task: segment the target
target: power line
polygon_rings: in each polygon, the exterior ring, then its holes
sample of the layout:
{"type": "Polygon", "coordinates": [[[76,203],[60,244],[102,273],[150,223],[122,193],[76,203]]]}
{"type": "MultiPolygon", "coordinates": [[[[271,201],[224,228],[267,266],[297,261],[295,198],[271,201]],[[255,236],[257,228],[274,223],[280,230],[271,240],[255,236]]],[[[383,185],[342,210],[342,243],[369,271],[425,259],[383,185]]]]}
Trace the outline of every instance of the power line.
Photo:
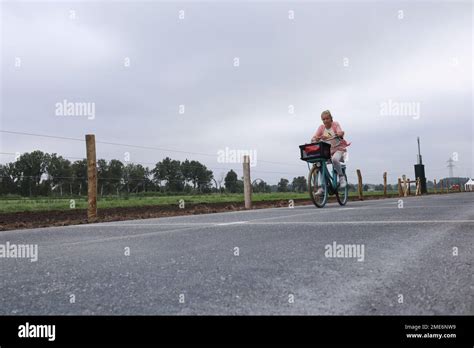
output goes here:
{"type": "Polygon", "coordinates": [[[13,134],[20,135],[33,136],[38,137],[51,138],[65,140],[79,141],[83,142],[86,140],[84,139],[74,138],[68,137],[56,136],[40,134],[32,133],[18,132],[14,131],[0,130],[1,133],[13,134]]]}
{"type": "MultiPolygon", "coordinates": [[[[100,141],[96,141],[97,144],[102,144],[106,145],[119,146],[143,149],[177,153],[195,155],[205,156],[212,157],[216,157],[216,154],[205,153],[199,152],[190,152],[186,151],[163,148],[159,147],[138,145],[121,143],[116,142],[100,141]]],[[[85,142],[85,139],[83,139],[68,137],[49,135],[42,134],[21,132],[4,130],[0,130],[3,133],[20,135],[40,137],[56,139],[65,140],[78,141],[85,142]]],[[[280,162],[273,161],[259,160],[261,162],[265,163],[282,165],[291,166],[297,166],[297,164],[292,164],[280,162]]]]}

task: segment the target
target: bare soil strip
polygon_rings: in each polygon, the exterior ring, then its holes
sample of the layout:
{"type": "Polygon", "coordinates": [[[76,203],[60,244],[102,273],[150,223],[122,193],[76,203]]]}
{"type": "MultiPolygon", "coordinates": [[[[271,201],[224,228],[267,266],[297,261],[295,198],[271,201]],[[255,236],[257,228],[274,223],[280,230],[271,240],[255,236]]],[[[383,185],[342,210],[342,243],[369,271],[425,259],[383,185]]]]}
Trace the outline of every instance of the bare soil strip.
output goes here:
{"type": "MultiPolygon", "coordinates": [[[[244,210],[244,203],[219,203],[187,204],[185,209],[181,209],[176,205],[165,205],[130,207],[123,207],[99,209],[97,222],[104,222],[143,219],[187,215],[205,214],[232,211],[244,210]]],[[[32,211],[9,213],[0,213],[0,231],[19,229],[24,229],[55,226],[63,226],[70,225],[87,224],[87,209],[72,209],[70,210],[32,211]]],[[[277,200],[275,201],[261,201],[253,203],[253,208],[256,209],[280,207],[288,207],[290,201],[286,200],[277,200]]],[[[312,204],[311,199],[294,199],[294,205],[303,205],[312,204]]],[[[383,199],[383,196],[364,196],[364,200],[375,199],[383,199]]],[[[329,202],[335,202],[335,197],[330,197],[329,202]]],[[[358,197],[350,197],[349,200],[358,200],[358,197]]]]}

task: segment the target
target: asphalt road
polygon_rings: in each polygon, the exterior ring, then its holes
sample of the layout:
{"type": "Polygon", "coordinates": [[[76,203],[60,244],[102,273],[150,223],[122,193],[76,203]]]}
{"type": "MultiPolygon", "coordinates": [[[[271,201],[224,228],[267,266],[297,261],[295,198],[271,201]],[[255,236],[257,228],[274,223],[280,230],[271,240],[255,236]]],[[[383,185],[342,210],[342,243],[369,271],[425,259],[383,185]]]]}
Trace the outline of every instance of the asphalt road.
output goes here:
{"type": "Polygon", "coordinates": [[[38,259],[35,263],[25,258],[0,258],[0,315],[99,314],[103,315],[208,314],[252,315],[265,314],[369,315],[408,314],[474,315],[474,193],[455,194],[405,198],[401,209],[397,199],[351,202],[344,208],[332,203],[323,209],[307,206],[269,209],[85,225],[0,232],[0,244],[38,244],[38,259]],[[329,248],[341,244],[346,257],[329,257],[329,248]],[[354,257],[344,245],[354,246],[360,253],[354,257]]]}

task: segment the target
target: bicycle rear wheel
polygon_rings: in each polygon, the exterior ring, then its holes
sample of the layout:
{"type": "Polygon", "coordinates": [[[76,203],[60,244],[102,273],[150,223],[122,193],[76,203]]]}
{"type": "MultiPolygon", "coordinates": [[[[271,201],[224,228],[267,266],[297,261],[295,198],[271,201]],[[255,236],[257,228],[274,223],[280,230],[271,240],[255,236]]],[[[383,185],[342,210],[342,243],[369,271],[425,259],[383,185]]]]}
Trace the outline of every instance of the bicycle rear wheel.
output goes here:
{"type": "Polygon", "coordinates": [[[338,203],[342,206],[343,206],[347,203],[348,197],[348,190],[347,177],[344,170],[344,176],[346,181],[346,185],[345,188],[340,188],[340,185],[338,185],[338,187],[336,191],[336,196],[338,203]]]}
{"type": "Polygon", "coordinates": [[[314,165],[310,171],[308,178],[308,186],[309,192],[311,199],[316,207],[320,208],[324,207],[327,202],[328,196],[328,191],[326,188],[326,181],[323,172],[322,167],[314,165]]]}

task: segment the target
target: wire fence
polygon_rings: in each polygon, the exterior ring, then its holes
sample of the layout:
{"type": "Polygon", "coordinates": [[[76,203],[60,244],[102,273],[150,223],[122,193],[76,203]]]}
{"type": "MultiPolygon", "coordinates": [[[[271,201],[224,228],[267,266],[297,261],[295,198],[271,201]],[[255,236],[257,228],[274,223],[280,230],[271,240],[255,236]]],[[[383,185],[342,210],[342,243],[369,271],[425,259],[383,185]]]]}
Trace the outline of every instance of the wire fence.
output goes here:
{"type": "MultiPolygon", "coordinates": [[[[177,161],[168,166],[162,160],[157,162],[121,160],[109,157],[108,159],[100,158],[97,162],[97,184],[99,197],[113,196],[118,197],[157,195],[182,195],[223,193],[227,192],[236,193],[243,193],[243,183],[241,179],[242,162],[226,163],[226,167],[204,165],[198,161],[177,161]],[[225,179],[232,171],[235,175],[232,181],[225,179]]],[[[0,167],[0,199],[16,199],[20,197],[45,196],[55,199],[65,199],[69,197],[81,197],[87,195],[87,163],[84,157],[61,155],[54,158],[49,154],[51,163],[25,163],[21,163],[22,154],[15,152],[0,152],[4,156],[15,156],[15,161],[11,161],[0,167]],[[59,164],[52,161],[58,158],[75,161],[71,163],[62,162],[63,168],[53,168],[59,164]]],[[[284,176],[277,185],[270,185],[261,179],[254,180],[252,187],[254,192],[263,192],[288,191],[301,192],[305,190],[307,170],[304,163],[298,164],[258,159],[262,163],[296,168],[296,171],[264,170],[252,168],[251,173],[258,177],[263,175],[284,176]]],[[[96,144],[162,152],[167,154],[172,153],[190,156],[201,156],[217,158],[216,154],[125,143],[97,140],[96,144]]],[[[37,137],[85,144],[85,139],[71,137],[5,130],[0,130],[1,133],[17,136],[37,137]]],[[[363,168],[364,190],[380,190],[382,184],[367,184],[381,182],[383,173],[363,168]]],[[[396,191],[397,179],[404,173],[388,174],[392,179],[388,186],[388,191],[396,191]]],[[[439,181],[443,178],[442,173],[447,168],[430,168],[430,173],[435,173],[439,181]]],[[[358,183],[349,185],[352,192],[358,189],[358,183]]],[[[427,188],[433,188],[433,182],[429,179],[427,188]]],[[[457,183],[462,184],[460,178],[457,183]]]]}

